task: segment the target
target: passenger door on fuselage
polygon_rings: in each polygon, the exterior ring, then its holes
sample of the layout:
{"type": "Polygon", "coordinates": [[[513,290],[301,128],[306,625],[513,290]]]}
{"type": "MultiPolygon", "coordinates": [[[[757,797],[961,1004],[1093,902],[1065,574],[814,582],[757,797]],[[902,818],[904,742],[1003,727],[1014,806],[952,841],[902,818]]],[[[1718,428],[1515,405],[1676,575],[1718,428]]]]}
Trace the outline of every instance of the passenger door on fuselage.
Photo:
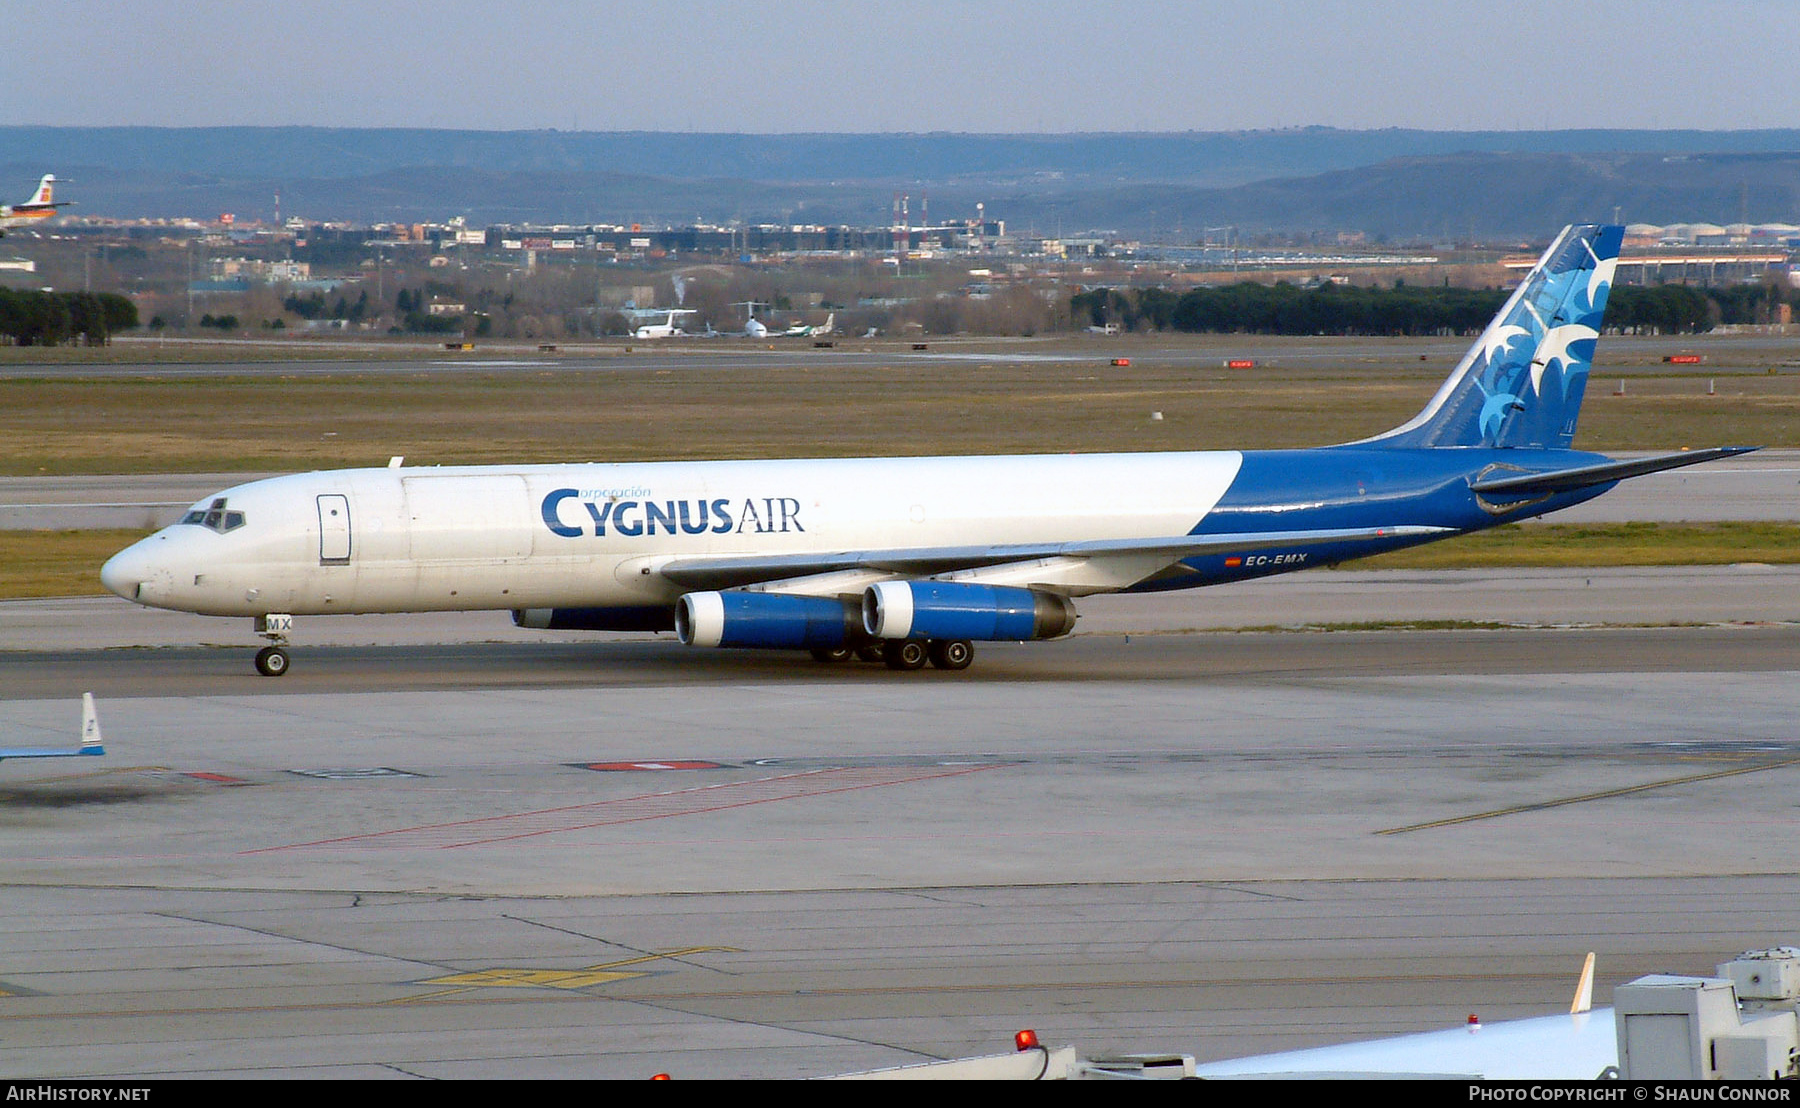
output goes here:
{"type": "Polygon", "coordinates": [[[321,565],[348,565],[352,554],[353,546],[349,498],[342,494],[322,494],[316,497],[319,522],[320,545],[319,558],[321,565]]]}

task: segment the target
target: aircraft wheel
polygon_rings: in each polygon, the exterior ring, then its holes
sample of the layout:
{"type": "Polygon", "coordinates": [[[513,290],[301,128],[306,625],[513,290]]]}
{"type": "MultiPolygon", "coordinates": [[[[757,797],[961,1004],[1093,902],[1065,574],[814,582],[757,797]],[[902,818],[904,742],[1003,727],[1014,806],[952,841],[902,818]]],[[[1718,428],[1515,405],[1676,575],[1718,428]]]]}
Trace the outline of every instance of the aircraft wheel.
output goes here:
{"type": "Polygon", "coordinates": [[[889,669],[909,671],[921,669],[927,664],[928,656],[926,643],[916,640],[892,640],[884,644],[882,648],[883,660],[889,669]]]}
{"type": "Polygon", "coordinates": [[[940,669],[956,671],[968,668],[973,660],[973,644],[968,640],[932,640],[929,644],[928,651],[931,664],[940,669]]]}
{"type": "Polygon", "coordinates": [[[280,647],[271,646],[262,649],[255,655],[255,667],[262,676],[277,677],[282,676],[288,671],[290,659],[286,650],[280,647]]]}
{"type": "Polygon", "coordinates": [[[814,660],[823,663],[843,663],[852,657],[853,651],[846,647],[834,648],[814,647],[809,651],[814,660]]]}
{"type": "Polygon", "coordinates": [[[880,645],[872,644],[854,648],[854,656],[860,661],[870,663],[879,663],[885,660],[884,648],[880,645]]]}

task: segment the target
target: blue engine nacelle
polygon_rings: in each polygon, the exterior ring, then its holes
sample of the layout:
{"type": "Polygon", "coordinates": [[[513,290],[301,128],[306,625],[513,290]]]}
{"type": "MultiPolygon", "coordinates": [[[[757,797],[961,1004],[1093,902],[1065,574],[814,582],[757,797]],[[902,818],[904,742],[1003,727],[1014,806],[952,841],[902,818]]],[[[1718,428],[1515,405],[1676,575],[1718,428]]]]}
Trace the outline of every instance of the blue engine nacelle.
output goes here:
{"type": "Polygon", "coordinates": [[[865,632],[879,639],[1008,640],[1016,641],[1055,638],[1071,632],[1078,616],[1068,597],[1024,588],[925,580],[880,582],[868,587],[862,597],[862,621],[865,632]]]}
{"type": "Polygon", "coordinates": [[[718,647],[815,648],[835,649],[868,641],[862,630],[861,607],[855,599],[825,598],[756,592],[730,591],[683,594],[675,609],[675,630],[680,641],[685,645],[718,647]]]}

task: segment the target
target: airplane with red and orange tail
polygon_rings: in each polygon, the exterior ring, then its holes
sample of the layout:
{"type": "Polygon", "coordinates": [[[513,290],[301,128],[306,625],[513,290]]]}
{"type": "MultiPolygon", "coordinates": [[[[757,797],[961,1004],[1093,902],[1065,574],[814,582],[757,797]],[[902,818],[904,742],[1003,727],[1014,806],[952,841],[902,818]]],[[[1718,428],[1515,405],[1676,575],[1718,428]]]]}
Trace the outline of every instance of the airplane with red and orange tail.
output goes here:
{"type": "Polygon", "coordinates": [[[53,174],[45,174],[29,199],[21,203],[13,205],[0,205],[0,236],[4,236],[6,229],[29,224],[54,217],[57,208],[68,206],[68,202],[53,202],[53,189],[56,179],[53,174]]]}

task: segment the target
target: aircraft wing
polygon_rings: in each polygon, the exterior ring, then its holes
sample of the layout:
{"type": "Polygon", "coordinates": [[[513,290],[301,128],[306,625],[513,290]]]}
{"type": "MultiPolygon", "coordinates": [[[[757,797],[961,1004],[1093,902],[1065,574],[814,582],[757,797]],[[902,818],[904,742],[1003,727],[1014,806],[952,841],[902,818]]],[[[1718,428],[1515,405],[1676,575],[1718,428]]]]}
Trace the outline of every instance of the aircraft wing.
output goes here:
{"type": "Polygon", "coordinates": [[[1476,493],[1528,494],[1549,494],[1569,491],[1751,452],[1759,447],[1729,446],[1654,456],[1647,458],[1598,464],[1555,471],[1487,478],[1473,482],[1470,487],[1476,493]]]}
{"type": "Polygon", "coordinates": [[[1242,1058],[1196,1066],[1195,1074],[1201,1078],[1386,1077],[1475,1078],[1493,1080],[1593,1080],[1618,1063],[1616,1028],[1609,1008],[1594,1011],[1509,1021],[1469,1030],[1461,1027],[1379,1040],[1242,1058]]]}
{"type": "Polygon", "coordinates": [[[1616,1027],[1609,1009],[1591,1010],[1596,957],[1592,951],[1586,957],[1568,1014],[1508,1021],[1484,1027],[1474,1016],[1459,1028],[1212,1062],[1195,1068],[1194,1075],[1205,1078],[1357,1077],[1362,1078],[1470,1078],[1494,1080],[1591,1080],[1619,1072],[1616,1027]]]}
{"type": "Polygon", "coordinates": [[[105,751],[94,700],[91,693],[83,693],[83,702],[80,746],[73,748],[36,748],[10,747],[0,748],[0,761],[9,758],[34,758],[80,756],[105,756],[105,751]]]}
{"type": "Polygon", "coordinates": [[[674,559],[658,567],[662,577],[689,589],[729,589],[798,577],[852,570],[866,570],[906,577],[924,577],[1050,559],[1070,559],[1090,562],[1128,559],[1147,568],[1117,587],[1126,587],[1182,559],[1193,556],[1277,549],[1296,550],[1342,542],[1391,537],[1426,537],[1445,533],[1446,528],[1415,526],[1223,534],[1201,534],[1135,539],[1110,539],[1038,544],[1017,544],[851,551],[785,555],[674,559]]]}

